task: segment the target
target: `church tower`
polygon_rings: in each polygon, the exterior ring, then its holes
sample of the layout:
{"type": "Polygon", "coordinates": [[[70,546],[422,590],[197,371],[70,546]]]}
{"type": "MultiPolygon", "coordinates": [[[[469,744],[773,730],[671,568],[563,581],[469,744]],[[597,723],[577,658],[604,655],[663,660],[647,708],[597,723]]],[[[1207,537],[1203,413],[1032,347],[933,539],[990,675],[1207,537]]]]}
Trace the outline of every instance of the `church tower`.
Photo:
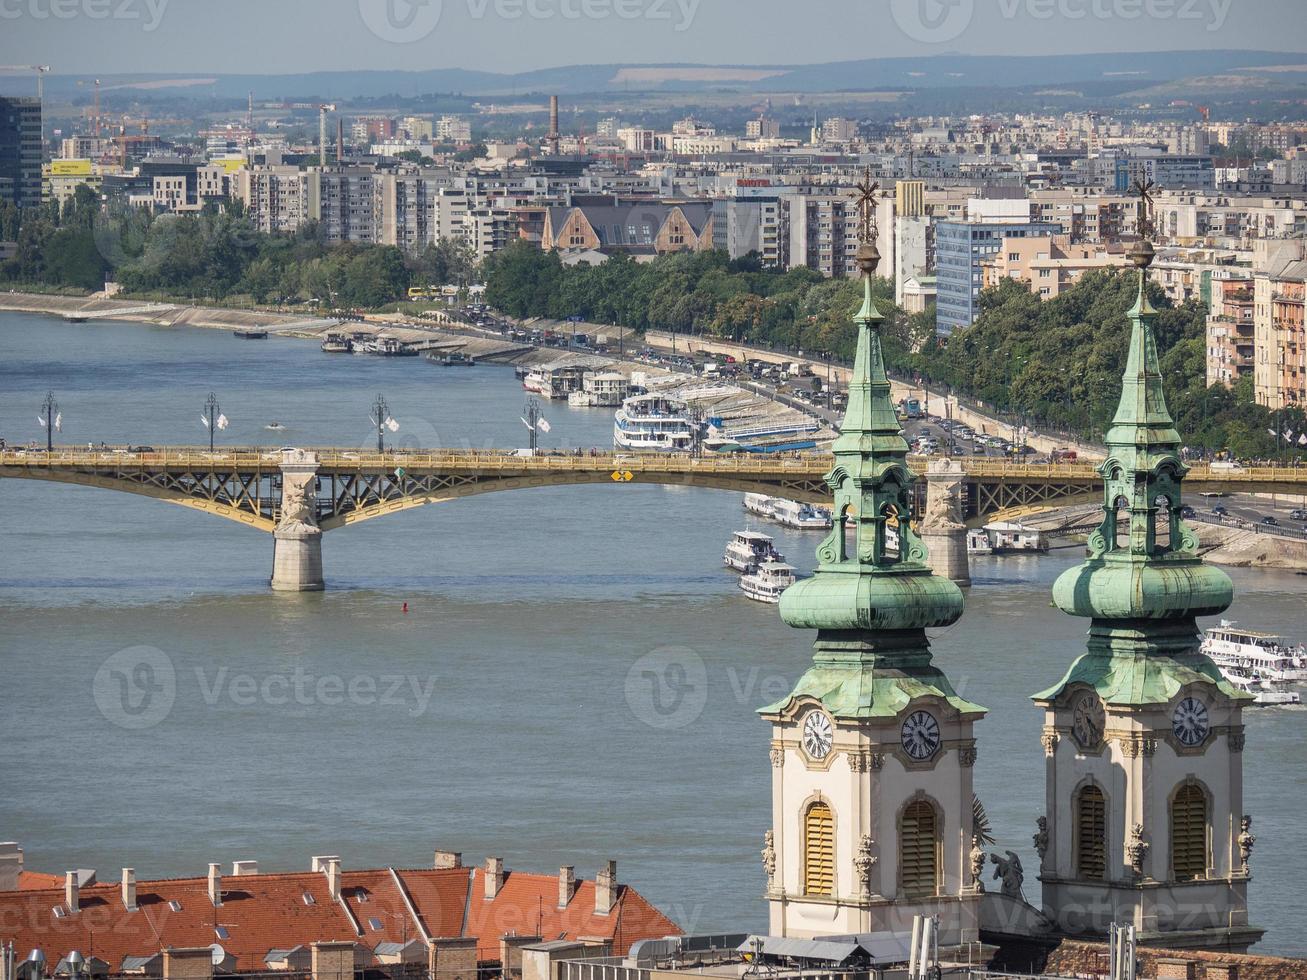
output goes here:
{"type": "Polygon", "coordinates": [[[872,300],[871,279],[880,258],[875,247],[874,188],[868,174],[861,186],[862,232],[856,259],[864,275],[864,304],[857,315],[858,345],[845,416],[833,448],[835,462],[827,480],[835,498],[834,529],[819,547],[817,573],[784,592],[779,612],[789,626],[817,631],[813,663],[786,698],[759,711],[772,724],[773,822],[763,849],[772,935],[795,937],[887,931],[910,932],[914,913],[938,914],[941,947],[977,940],[980,889],[972,880],[974,724],[987,710],[960,697],[932,661],[925,629],[956,623],[963,609],[962,593],[951,581],[932,575],[910,508],[913,483],[881,353],[881,316],[872,300]]]}
{"type": "Polygon", "coordinates": [[[1088,540],[1089,560],[1058,578],[1052,596],[1063,612],[1091,619],[1087,648],[1058,684],[1033,698],[1045,710],[1046,812],[1035,840],[1040,854],[1044,912],[1064,934],[1102,936],[1113,922],[1135,924],[1142,945],[1243,950],[1263,934],[1247,920],[1248,857],[1253,843],[1242,814],[1243,707],[1249,698],[1232,687],[1201,649],[1195,618],[1227,609],[1234,593],[1228,576],[1198,559],[1196,534],[1181,520],[1181,488],[1187,469],[1179,455],[1181,441],[1165,403],[1146,277],[1154,252],[1147,239],[1150,209],[1147,186],[1140,186],[1143,239],[1130,255],[1139,272],[1138,300],[1130,312],[1131,338],[1120,403],[1105,441],[1103,521],[1088,540]]]}

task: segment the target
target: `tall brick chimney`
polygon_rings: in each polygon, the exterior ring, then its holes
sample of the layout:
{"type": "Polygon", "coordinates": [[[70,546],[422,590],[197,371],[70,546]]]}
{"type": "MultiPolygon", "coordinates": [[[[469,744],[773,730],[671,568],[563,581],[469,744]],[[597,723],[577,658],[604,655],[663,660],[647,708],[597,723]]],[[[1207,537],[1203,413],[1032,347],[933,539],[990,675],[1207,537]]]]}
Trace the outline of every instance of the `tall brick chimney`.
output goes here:
{"type": "Polygon", "coordinates": [[[617,900],[618,890],[616,864],[616,860],[609,860],[596,876],[595,895],[595,912],[600,915],[608,915],[612,910],[617,900]]]}
{"type": "Polygon", "coordinates": [[[124,907],[127,911],[136,911],[138,907],[137,902],[137,885],[135,871],[131,868],[123,868],[121,880],[121,894],[124,907]]]}
{"type": "Polygon", "coordinates": [[[564,866],[560,868],[558,882],[558,905],[559,909],[566,908],[575,892],[576,886],[575,869],[571,866],[564,866]]]}
{"type": "Polygon", "coordinates": [[[80,907],[79,898],[79,880],[77,871],[66,871],[65,880],[65,903],[70,913],[74,913],[78,912],[80,907]]]}
{"type": "Polygon", "coordinates": [[[493,900],[503,886],[505,875],[503,857],[487,857],[485,871],[485,900],[493,900]]]}
{"type": "Polygon", "coordinates": [[[210,863],[208,867],[208,895],[213,906],[218,907],[222,905],[222,877],[219,864],[215,863],[210,863]]]}

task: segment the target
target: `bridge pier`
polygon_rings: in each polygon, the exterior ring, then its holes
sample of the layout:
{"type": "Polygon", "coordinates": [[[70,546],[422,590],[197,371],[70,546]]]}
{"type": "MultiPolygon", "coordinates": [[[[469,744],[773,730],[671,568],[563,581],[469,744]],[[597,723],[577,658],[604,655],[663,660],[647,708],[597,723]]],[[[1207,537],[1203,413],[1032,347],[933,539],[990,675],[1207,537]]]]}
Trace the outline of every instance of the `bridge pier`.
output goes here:
{"type": "Polygon", "coordinates": [[[951,580],[960,587],[969,587],[971,583],[966,537],[967,531],[961,515],[961,493],[964,471],[960,463],[949,458],[929,462],[926,475],[927,487],[925,514],[918,531],[929,552],[929,565],[934,573],[951,580]]]}
{"type": "Polygon", "coordinates": [[[282,474],[282,493],[277,526],[274,532],[274,556],[270,586],[275,591],[293,592],[320,591],[325,588],[322,565],[322,530],[317,524],[316,486],[318,463],[317,455],[301,451],[286,451],[280,466],[282,474]]]}
{"type": "Polygon", "coordinates": [[[289,592],[322,591],[325,587],[322,565],[322,551],[321,546],[322,532],[318,527],[278,527],[274,534],[274,550],[273,567],[270,583],[272,590],[289,592]]]}

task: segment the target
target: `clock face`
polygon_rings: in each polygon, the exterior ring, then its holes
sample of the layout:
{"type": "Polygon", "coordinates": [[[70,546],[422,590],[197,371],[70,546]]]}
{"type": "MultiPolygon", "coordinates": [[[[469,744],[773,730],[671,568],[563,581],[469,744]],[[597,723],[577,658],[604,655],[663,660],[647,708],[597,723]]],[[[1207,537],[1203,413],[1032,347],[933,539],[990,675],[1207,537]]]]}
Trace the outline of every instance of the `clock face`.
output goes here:
{"type": "Polygon", "coordinates": [[[928,711],[918,710],[909,715],[902,725],[901,734],[901,741],[904,749],[912,759],[920,761],[931,758],[941,746],[940,726],[936,719],[928,711]]]}
{"type": "Polygon", "coordinates": [[[806,718],[803,727],[802,744],[808,755],[815,760],[822,760],[830,753],[833,742],[833,726],[829,717],[821,711],[813,711],[806,718]]]}
{"type": "Polygon", "coordinates": [[[1101,744],[1105,725],[1105,713],[1102,703],[1095,694],[1084,694],[1076,701],[1073,708],[1072,735],[1081,749],[1087,751],[1095,749],[1101,744]]]}
{"type": "Polygon", "coordinates": [[[1194,747],[1203,743],[1210,731],[1210,723],[1208,710],[1203,702],[1193,697],[1187,697],[1178,704],[1173,714],[1173,734],[1185,747],[1194,747]]]}

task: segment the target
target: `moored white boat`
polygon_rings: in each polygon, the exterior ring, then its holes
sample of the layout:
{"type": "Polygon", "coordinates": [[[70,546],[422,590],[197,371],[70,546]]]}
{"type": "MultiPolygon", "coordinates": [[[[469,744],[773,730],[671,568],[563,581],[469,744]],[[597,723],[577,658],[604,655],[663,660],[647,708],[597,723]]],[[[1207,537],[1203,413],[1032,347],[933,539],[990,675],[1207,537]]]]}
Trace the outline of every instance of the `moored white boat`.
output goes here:
{"type": "Polygon", "coordinates": [[[1252,673],[1236,669],[1222,668],[1222,673],[1233,686],[1244,692],[1253,696],[1255,706],[1281,706],[1301,704],[1301,696],[1298,692],[1289,690],[1282,684],[1276,684],[1252,673]]]}
{"type": "Polygon", "coordinates": [[[755,570],[742,576],[739,582],[739,586],[746,596],[757,601],[768,603],[778,603],[783,592],[795,582],[794,568],[782,562],[774,561],[760,563],[755,570]]]}
{"type": "Polygon", "coordinates": [[[968,555],[984,555],[993,554],[994,549],[987,531],[982,528],[975,528],[968,530],[966,539],[968,555]]]}
{"type": "Polygon", "coordinates": [[[806,503],[782,498],[773,498],[773,519],[785,527],[801,530],[828,530],[833,524],[829,510],[806,503]]]}
{"type": "Polygon", "coordinates": [[[754,493],[745,493],[744,498],[744,508],[751,513],[769,519],[774,516],[774,498],[764,494],[754,493]]]}
{"type": "Polygon", "coordinates": [[[745,530],[735,532],[728,543],[723,558],[724,564],[733,570],[744,573],[754,571],[765,562],[783,562],[785,557],[775,549],[772,538],[760,532],[745,530]]]}
{"type": "Polygon", "coordinates": [[[687,404],[681,400],[658,394],[645,394],[627,398],[614,415],[614,444],[617,449],[659,451],[684,451],[693,448],[696,425],[690,418],[687,404]]]}

